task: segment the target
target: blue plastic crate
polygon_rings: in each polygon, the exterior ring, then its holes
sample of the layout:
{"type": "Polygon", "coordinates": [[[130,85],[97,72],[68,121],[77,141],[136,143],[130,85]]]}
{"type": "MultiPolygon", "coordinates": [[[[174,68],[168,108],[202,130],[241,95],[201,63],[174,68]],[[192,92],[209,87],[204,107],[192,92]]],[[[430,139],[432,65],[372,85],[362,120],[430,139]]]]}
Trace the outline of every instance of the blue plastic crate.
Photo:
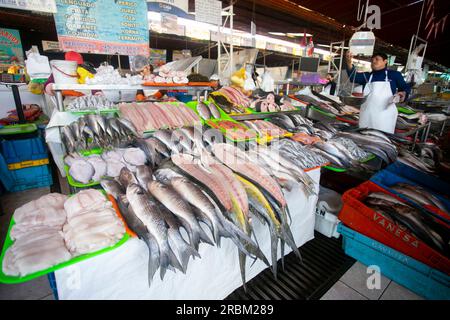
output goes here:
{"type": "Polygon", "coordinates": [[[416,186],[424,187],[426,189],[442,202],[446,208],[450,213],[450,200],[446,197],[441,194],[443,193],[437,193],[433,190],[431,190],[425,185],[419,182],[416,182],[404,177],[398,175],[391,171],[383,170],[372,176],[370,180],[388,191],[393,193],[417,207],[424,208],[407,197],[406,197],[394,190],[389,187],[399,183],[404,183],[416,186]]]}
{"type": "Polygon", "coordinates": [[[48,154],[46,146],[44,141],[42,137],[36,137],[36,138],[17,140],[5,140],[1,141],[1,151],[6,162],[8,164],[18,163],[26,161],[44,159],[48,158],[48,154]]]}
{"type": "MultiPolygon", "coordinates": [[[[35,188],[51,186],[53,183],[52,174],[49,165],[38,166],[25,168],[16,170],[8,170],[9,174],[5,177],[2,173],[1,179],[7,191],[11,192],[15,192],[35,188]]],[[[5,173],[6,172],[3,167],[0,172],[5,173]]]]}
{"type": "Polygon", "coordinates": [[[338,227],[338,231],[343,235],[343,248],[346,254],[366,265],[375,265],[379,267],[382,274],[419,295],[428,299],[450,300],[450,276],[428,266],[414,259],[359,233],[345,226],[341,223],[338,227]]]}
{"type": "Polygon", "coordinates": [[[414,168],[397,161],[390,165],[385,169],[397,175],[408,179],[416,183],[425,187],[430,190],[444,195],[450,198],[450,184],[435,177],[429,174],[420,171],[414,168]]]}

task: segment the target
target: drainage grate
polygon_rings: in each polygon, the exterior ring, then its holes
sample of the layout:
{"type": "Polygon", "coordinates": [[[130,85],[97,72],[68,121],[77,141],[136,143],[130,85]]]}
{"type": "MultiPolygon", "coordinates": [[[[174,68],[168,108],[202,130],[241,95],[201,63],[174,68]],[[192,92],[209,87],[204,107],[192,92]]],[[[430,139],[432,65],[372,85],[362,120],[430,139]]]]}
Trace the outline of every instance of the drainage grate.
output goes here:
{"type": "Polygon", "coordinates": [[[285,299],[292,300],[307,300],[318,299],[330,289],[333,285],[353,264],[355,260],[345,254],[342,248],[342,239],[328,238],[317,232],[314,239],[310,241],[299,249],[303,259],[303,264],[301,264],[296,256],[292,252],[285,257],[285,270],[283,271],[281,267],[281,261],[278,261],[278,281],[273,276],[272,271],[268,268],[263,271],[257,276],[247,283],[247,292],[241,287],[237,289],[225,299],[228,300],[268,300],[272,299],[277,300],[285,299]]]}

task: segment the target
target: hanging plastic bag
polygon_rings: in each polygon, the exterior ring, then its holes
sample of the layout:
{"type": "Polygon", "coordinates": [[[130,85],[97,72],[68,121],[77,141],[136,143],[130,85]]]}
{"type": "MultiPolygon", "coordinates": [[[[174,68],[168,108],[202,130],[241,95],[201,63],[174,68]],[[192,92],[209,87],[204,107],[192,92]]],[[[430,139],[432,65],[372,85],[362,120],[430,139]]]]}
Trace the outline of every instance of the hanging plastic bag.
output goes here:
{"type": "Polygon", "coordinates": [[[246,68],[245,73],[244,90],[251,91],[255,90],[256,88],[256,86],[252,76],[253,67],[252,65],[248,65],[246,68]]]}
{"type": "Polygon", "coordinates": [[[51,76],[51,70],[49,62],[48,57],[38,54],[40,53],[36,50],[33,49],[27,52],[27,60],[25,61],[27,72],[32,80],[35,79],[45,79],[51,76]]]}
{"type": "Polygon", "coordinates": [[[274,81],[274,80],[269,71],[267,71],[260,77],[262,78],[261,85],[261,89],[266,92],[272,92],[275,90],[274,81]]]}

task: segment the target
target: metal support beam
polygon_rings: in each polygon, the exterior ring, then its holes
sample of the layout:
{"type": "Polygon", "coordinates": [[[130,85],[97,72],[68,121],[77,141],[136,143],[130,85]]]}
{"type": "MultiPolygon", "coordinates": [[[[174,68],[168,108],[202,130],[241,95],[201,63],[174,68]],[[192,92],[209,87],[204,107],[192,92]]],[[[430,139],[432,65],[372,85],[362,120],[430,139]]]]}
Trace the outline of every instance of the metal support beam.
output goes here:
{"type": "Polygon", "coordinates": [[[331,42],[330,45],[330,52],[329,50],[330,59],[328,65],[328,73],[334,74],[337,75],[337,79],[335,79],[336,83],[337,81],[335,94],[338,95],[340,91],[341,81],[342,61],[343,63],[344,49],[345,44],[344,40],[339,42],[331,42]],[[340,61],[336,65],[337,60],[340,61]]]}

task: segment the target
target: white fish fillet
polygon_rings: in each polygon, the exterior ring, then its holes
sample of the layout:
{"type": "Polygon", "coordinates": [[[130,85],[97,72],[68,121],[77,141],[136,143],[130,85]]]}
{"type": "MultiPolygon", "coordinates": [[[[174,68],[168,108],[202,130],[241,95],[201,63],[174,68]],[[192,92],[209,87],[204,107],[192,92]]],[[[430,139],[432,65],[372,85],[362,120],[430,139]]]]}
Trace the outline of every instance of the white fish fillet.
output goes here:
{"type": "Polygon", "coordinates": [[[41,231],[60,231],[62,227],[60,226],[56,226],[34,225],[32,226],[28,225],[20,224],[16,224],[11,228],[10,233],[10,237],[12,240],[16,240],[28,235],[28,234],[41,231]]]}
{"type": "Polygon", "coordinates": [[[89,183],[94,175],[95,171],[93,166],[88,162],[82,159],[78,159],[74,161],[73,161],[71,167],[70,165],[69,173],[75,180],[85,184],[89,183]]]}
{"type": "Polygon", "coordinates": [[[95,211],[95,209],[103,206],[108,203],[109,203],[106,198],[99,190],[91,189],[86,189],[88,190],[83,190],[67,200],[64,205],[68,220],[69,220],[76,215],[86,211],[95,211]]]}
{"type": "Polygon", "coordinates": [[[123,156],[123,160],[127,163],[136,166],[143,165],[146,163],[147,159],[145,153],[139,148],[129,148],[124,152],[123,156]]]}
{"type": "Polygon", "coordinates": [[[122,168],[125,167],[125,164],[119,160],[111,159],[110,159],[106,161],[107,165],[107,171],[106,175],[110,177],[118,177],[122,168]]]}
{"type": "Polygon", "coordinates": [[[61,226],[65,223],[66,217],[65,211],[62,209],[57,209],[50,206],[47,208],[38,209],[33,211],[27,212],[20,211],[18,215],[15,211],[14,218],[16,224],[29,225],[36,225],[57,226],[61,226]]]}
{"type": "Polygon", "coordinates": [[[107,163],[98,155],[91,155],[87,160],[92,166],[94,169],[94,175],[92,176],[92,180],[96,181],[100,181],[102,177],[106,176],[107,170],[107,163]]]}

